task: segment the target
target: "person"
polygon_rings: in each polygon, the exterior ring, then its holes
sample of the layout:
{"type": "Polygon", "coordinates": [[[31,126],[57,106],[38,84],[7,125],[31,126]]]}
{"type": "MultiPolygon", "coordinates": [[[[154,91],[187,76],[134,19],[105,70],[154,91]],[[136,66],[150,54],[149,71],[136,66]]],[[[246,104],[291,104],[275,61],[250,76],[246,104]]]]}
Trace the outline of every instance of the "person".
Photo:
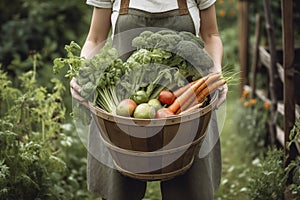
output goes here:
{"type": "MultiPolygon", "coordinates": [[[[113,36],[132,29],[152,27],[168,28],[177,31],[188,31],[202,38],[205,44],[205,50],[211,57],[214,63],[214,66],[211,72],[222,71],[222,64],[223,48],[221,39],[219,35],[215,9],[215,0],[165,0],[165,1],[153,0],[87,0],[87,4],[94,7],[89,31],[81,52],[81,56],[89,58],[102,47],[100,44],[108,38],[111,32],[113,36]]],[[[195,159],[193,164],[189,170],[184,174],[167,181],[163,181],[160,183],[162,199],[167,200],[187,199],[192,200],[210,200],[214,199],[214,193],[218,189],[221,177],[221,155],[218,126],[215,113],[213,114],[204,143],[205,148],[199,152],[199,156],[195,159]]],[[[142,199],[146,190],[146,182],[141,181],[130,178],[123,175],[116,170],[107,166],[100,161],[108,155],[98,155],[100,150],[95,148],[100,141],[96,126],[91,126],[89,136],[87,172],[88,188],[94,194],[99,195],[102,199],[115,200],[135,200],[142,199]]],[[[75,99],[82,100],[79,94],[81,88],[73,78],[70,83],[70,90],[72,95],[75,99]]],[[[220,107],[226,99],[228,88],[226,84],[219,89],[219,97],[216,107],[220,107]]],[[[126,42],[126,40],[118,39],[119,46],[123,46],[122,41],[126,42]]]]}

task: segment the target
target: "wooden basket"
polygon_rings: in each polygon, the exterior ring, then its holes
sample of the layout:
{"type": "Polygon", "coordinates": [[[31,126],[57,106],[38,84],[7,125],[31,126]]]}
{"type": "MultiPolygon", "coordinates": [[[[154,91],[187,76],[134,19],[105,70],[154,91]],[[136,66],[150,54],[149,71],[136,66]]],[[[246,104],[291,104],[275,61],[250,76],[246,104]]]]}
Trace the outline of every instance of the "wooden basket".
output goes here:
{"type": "Polygon", "coordinates": [[[111,154],[117,169],[123,174],[136,179],[148,181],[157,180],[165,180],[184,173],[185,171],[189,169],[193,162],[195,152],[199,149],[204,139],[209,122],[211,118],[211,114],[213,106],[218,96],[218,92],[215,92],[208,105],[189,114],[180,116],[181,115],[162,119],[137,119],[113,115],[101,109],[90,104],[90,109],[98,127],[101,138],[109,150],[111,154]]]}

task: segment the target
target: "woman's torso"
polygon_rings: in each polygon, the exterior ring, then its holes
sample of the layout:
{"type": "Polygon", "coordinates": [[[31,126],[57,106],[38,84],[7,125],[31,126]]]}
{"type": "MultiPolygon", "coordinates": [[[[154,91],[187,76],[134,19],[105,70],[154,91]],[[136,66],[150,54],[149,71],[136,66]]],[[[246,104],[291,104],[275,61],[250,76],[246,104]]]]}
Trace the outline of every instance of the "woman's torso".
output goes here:
{"type": "MultiPolygon", "coordinates": [[[[177,0],[130,0],[129,7],[130,8],[147,12],[152,13],[160,13],[178,9],[178,5],[177,0]]],[[[195,34],[199,36],[200,24],[200,10],[208,7],[213,4],[216,0],[185,0],[187,1],[187,5],[189,12],[190,15],[194,24],[195,34]]],[[[112,19],[112,29],[114,34],[115,27],[119,14],[121,0],[112,0],[112,5],[113,5],[112,9],[113,11],[111,19],[112,19]]]]}

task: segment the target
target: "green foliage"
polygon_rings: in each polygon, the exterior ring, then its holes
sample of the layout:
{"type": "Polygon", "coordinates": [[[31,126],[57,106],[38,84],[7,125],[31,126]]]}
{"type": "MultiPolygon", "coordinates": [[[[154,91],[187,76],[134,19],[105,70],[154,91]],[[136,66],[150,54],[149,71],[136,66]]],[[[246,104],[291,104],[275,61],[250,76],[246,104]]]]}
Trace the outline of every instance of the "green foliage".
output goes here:
{"type": "MultiPolygon", "coordinates": [[[[281,5],[281,1],[268,1],[270,2],[271,10],[271,17],[273,22],[274,28],[274,32],[276,40],[276,45],[281,46],[282,44],[282,18],[281,5]]],[[[251,32],[254,32],[255,28],[255,14],[258,13],[264,18],[265,18],[265,13],[263,5],[263,1],[249,1],[249,19],[251,32]]],[[[300,41],[297,33],[299,33],[299,26],[296,25],[300,23],[300,11],[299,13],[300,6],[300,2],[298,1],[293,1],[293,12],[294,32],[296,37],[296,41],[300,41]]],[[[265,42],[267,42],[267,37],[265,29],[263,29],[262,39],[265,42]]],[[[265,22],[263,18],[263,28],[265,27],[265,22]]]]}
{"type": "Polygon", "coordinates": [[[66,43],[66,42],[76,38],[77,40],[82,39],[77,36],[79,30],[83,31],[87,24],[87,20],[84,16],[86,13],[86,6],[85,4],[72,1],[63,1],[55,0],[51,1],[31,0],[20,0],[17,5],[11,1],[6,0],[1,1],[0,12],[1,24],[0,22],[1,29],[0,44],[1,48],[0,53],[0,59],[5,67],[10,63],[14,55],[20,55],[22,59],[26,59],[29,52],[33,50],[35,51],[42,52],[44,56],[58,55],[56,54],[62,51],[61,46],[66,43]]]}
{"type": "MultiPolygon", "coordinates": [[[[0,39],[0,63],[2,63],[2,69],[6,71],[15,85],[20,85],[19,79],[15,78],[20,76],[25,72],[31,70],[32,66],[32,55],[39,55],[37,62],[37,72],[36,79],[39,85],[43,85],[49,89],[52,87],[51,78],[54,76],[49,76],[52,72],[53,59],[64,54],[64,45],[73,40],[78,41],[82,43],[85,38],[91,14],[87,13],[92,9],[83,2],[54,0],[50,1],[34,0],[21,0],[17,3],[9,0],[2,0],[0,3],[0,28],[1,32],[0,39]]],[[[70,104],[71,100],[69,96],[65,96],[63,99],[68,110],[70,110],[70,104]]],[[[62,79],[65,86],[68,85],[68,81],[62,79]]],[[[60,79],[62,77],[56,77],[60,79]]]]}
{"type": "Polygon", "coordinates": [[[0,155],[0,199],[12,200],[17,199],[80,199],[90,197],[90,195],[83,189],[85,185],[85,168],[83,156],[74,150],[74,146],[78,149],[79,140],[74,139],[74,135],[67,136],[68,132],[62,128],[62,123],[64,122],[65,108],[62,102],[62,96],[65,89],[61,83],[56,79],[52,79],[52,83],[53,87],[50,91],[45,88],[38,85],[35,78],[36,74],[34,70],[23,74],[20,78],[20,84],[18,89],[13,86],[6,73],[0,70],[0,104],[1,108],[0,119],[0,144],[1,148],[0,155]],[[76,165],[71,163],[70,160],[76,160],[76,165]],[[65,163],[69,161],[69,166],[65,163]],[[65,135],[61,132],[65,131],[65,135]]]}
{"type": "MultiPolygon", "coordinates": [[[[80,95],[85,99],[90,101],[95,102],[104,109],[109,112],[114,112],[117,105],[119,101],[115,96],[114,88],[113,86],[117,83],[128,68],[123,67],[123,63],[119,56],[118,51],[111,46],[111,41],[106,42],[99,52],[89,59],[84,58],[79,56],[79,54],[81,47],[73,41],[69,44],[71,45],[66,45],[65,49],[67,52],[67,58],[54,58],[54,65],[53,69],[56,74],[65,67],[67,67],[67,71],[65,77],[72,78],[76,78],[78,83],[81,87],[80,95]]],[[[89,119],[87,110],[78,103],[73,107],[73,117],[82,121],[82,118],[84,123],[88,123],[89,119]],[[83,118],[82,113],[86,114],[83,118]]]]}
{"type": "Polygon", "coordinates": [[[265,151],[267,139],[267,121],[269,116],[269,112],[267,107],[262,101],[254,99],[250,99],[248,95],[249,95],[247,91],[244,91],[241,101],[242,107],[236,117],[237,117],[238,130],[242,138],[244,138],[244,147],[249,153],[253,159],[261,154],[265,151]]]}
{"type": "MultiPolygon", "coordinates": [[[[291,162],[287,168],[287,171],[292,173],[292,182],[290,186],[289,184],[289,189],[294,198],[294,200],[299,200],[300,198],[300,156],[297,156],[295,160],[291,161],[291,162]]],[[[287,146],[288,150],[290,148],[291,144],[299,143],[300,139],[300,117],[296,122],[290,134],[290,141],[287,146]]]]}
{"type": "MultiPolygon", "coordinates": [[[[269,148],[270,149],[265,148],[260,150],[267,150],[266,154],[259,153],[260,151],[256,153],[257,157],[253,160],[253,164],[250,168],[250,170],[248,173],[249,178],[249,182],[246,188],[247,193],[251,199],[273,199],[275,200],[280,199],[284,199],[285,195],[290,194],[288,199],[295,200],[299,200],[300,188],[300,156],[298,156],[293,160],[286,166],[287,158],[288,158],[283,149],[269,148]],[[292,177],[292,182],[287,187],[287,179],[290,174],[292,177]]],[[[300,138],[300,120],[298,119],[290,133],[290,139],[291,141],[287,144],[287,148],[289,148],[291,144],[298,142],[300,138]]],[[[258,106],[257,104],[253,104],[251,109],[254,110],[258,106]]],[[[255,144],[251,145],[254,147],[257,145],[255,140],[250,140],[255,144]]],[[[263,116],[255,115],[259,120],[263,116]]],[[[256,150],[252,148],[250,152],[256,150]]]]}
{"type": "Polygon", "coordinates": [[[237,65],[238,57],[238,48],[239,40],[237,40],[238,34],[236,28],[231,28],[226,28],[220,31],[220,36],[222,40],[223,44],[223,53],[224,51],[222,66],[230,66],[231,71],[232,70],[239,71],[239,65],[237,65]]]}
{"type": "MultiPolygon", "coordinates": [[[[249,173],[251,161],[252,159],[249,154],[244,147],[245,139],[241,137],[238,129],[238,122],[236,121],[237,105],[239,104],[238,93],[238,85],[230,87],[229,91],[231,91],[228,95],[227,99],[226,110],[226,118],[224,124],[220,137],[222,152],[222,173],[220,186],[215,195],[215,200],[248,200],[247,190],[248,190],[247,186],[249,179],[249,173]]],[[[224,111],[220,109],[216,112],[222,115],[224,111]]]]}
{"type": "Polygon", "coordinates": [[[67,58],[55,58],[53,62],[53,71],[56,75],[61,70],[67,66],[68,68],[65,77],[70,78],[77,77],[79,69],[82,63],[83,59],[83,58],[80,57],[81,48],[78,44],[73,41],[70,41],[72,42],[68,45],[65,45],[65,50],[67,54],[67,58]]]}
{"type": "Polygon", "coordinates": [[[45,88],[37,86],[35,81],[34,72],[30,71],[20,77],[22,85],[20,90],[12,87],[5,73],[1,70],[1,82],[6,83],[5,87],[1,89],[1,102],[9,102],[9,104],[3,105],[7,110],[3,112],[0,120],[1,166],[1,171],[3,174],[0,184],[3,186],[1,192],[1,199],[21,199],[44,198],[49,199],[50,195],[57,196],[58,192],[54,190],[50,177],[52,173],[56,172],[58,173],[63,172],[66,167],[64,162],[60,158],[55,156],[55,138],[58,136],[61,122],[64,118],[64,113],[65,109],[61,103],[61,95],[64,89],[57,80],[53,80],[55,86],[52,93],[48,93],[45,88]],[[14,96],[5,96],[11,91],[15,91],[14,96]]]}
{"type": "MultiPolygon", "coordinates": [[[[288,155],[285,154],[283,149],[277,149],[268,149],[266,156],[261,156],[260,160],[258,158],[253,161],[254,167],[251,168],[249,176],[251,177],[249,182],[248,189],[249,187],[248,193],[251,199],[272,199],[276,200],[279,199],[283,199],[288,196],[287,200],[288,199],[295,200],[299,200],[300,195],[300,157],[299,155],[285,166],[287,161],[288,155]],[[291,175],[292,179],[289,185],[286,185],[289,175],[291,175]]],[[[291,140],[288,145],[287,148],[292,144],[299,141],[300,137],[300,124],[299,118],[294,127],[290,133],[291,140]]]]}
{"type": "Polygon", "coordinates": [[[217,18],[219,27],[222,33],[223,30],[231,27],[237,23],[238,15],[238,0],[217,0],[215,5],[216,9],[217,18]]]}
{"type": "Polygon", "coordinates": [[[249,182],[249,195],[252,199],[263,200],[267,199],[274,200],[283,199],[285,189],[285,185],[287,178],[285,171],[284,164],[285,159],[284,158],[284,152],[281,150],[272,149],[274,150],[268,150],[266,157],[259,159],[255,160],[255,166],[251,170],[250,174],[251,178],[249,182]]]}

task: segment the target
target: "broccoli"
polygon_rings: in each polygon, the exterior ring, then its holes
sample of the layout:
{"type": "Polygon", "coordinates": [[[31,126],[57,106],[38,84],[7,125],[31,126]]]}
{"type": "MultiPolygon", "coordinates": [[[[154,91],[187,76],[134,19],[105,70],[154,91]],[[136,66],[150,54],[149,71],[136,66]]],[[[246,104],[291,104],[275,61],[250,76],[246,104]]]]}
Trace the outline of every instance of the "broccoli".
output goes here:
{"type": "Polygon", "coordinates": [[[146,41],[148,45],[148,48],[152,48],[153,49],[157,47],[162,40],[163,38],[163,36],[157,33],[153,33],[150,37],[146,38],[146,41]]]}
{"type": "Polygon", "coordinates": [[[204,43],[200,37],[198,37],[192,33],[190,32],[185,31],[181,31],[180,33],[179,31],[179,35],[182,39],[183,40],[190,41],[194,43],[201,48],[204,48],[204,43]]]}
{"type": "Polygon", "coordinates": [[[148,31],[144,31],[139,35],[143,38],[147,38],[150,37],[153,33],[154,32],[148,31]]]}
{"type": "Polygon", "coordinates": [[[137,37],[135,37],[132,41],[132,46],[138,49],[141,49],[146,47],[147,45],[146,41],[143,37],[139,36],[137,37]]]}
{"type": "Polygon", "coordinates": [[[198,47],[194,42],[190,41],[180,41],[177,46],[177,54],[184,58],[186,60],[195,67],[201,69],[199,70],[203,71],[208,68],[213,67],[213,62],[209,55],[204,51],[204,49],[198,47]]]}
{"type": "Polygon", "coordinates": [[[178,43],[182,40],[180,36],[179,35],[167,34],[163,36],[163,42],[161,43],[165,43],[165,45],[163,49],[167,51],[174,52],[178,43]]]}
{"type": "Polygon", "coordinates": [[[197,56],[198,56],[199,52],[199,47],[194,43],[193,42],[184,40],[185,41],[180,41],[177,46],[177,54],[181,56],[185,59],[190,62],[194,61],[197,56]]]}
{"type": "Polygon", "coordinates": [[[161,30],[157,32],[158,34],[165,35],[175,35],[179,34],[175,31],[168,29],[163,29],[165,30],[161,30]]]}
{"type": "Polygon", "coordinates": [[[155,49],[162,49],[168,51],[174,52],[179,41],[183,40],[182,39],[175,31],[169,30],[162,30],[155,33],[154,33],[150,31],[146,31],[142,32],[139,36],[135,37],[132,41],[132,46],[138,49],[150,49],[148,50],[155,49]]]}
{"type": "Polygon", "coordinates": [[[129,58],[125,64],[126,67],[132,68],[137,65],[137,63],[143,64],[150,63],[158,63],[166,65],[170,67],[179,67],[182,72],[186,71],[185,75],[191,76],[194,78],[199,77],[196,71],[204,73],[206,69],[207,69],[213,66],[213,61],[204,50],[204,43],[200,38],[189,32],[184,31],[178,32],[171,30],[166,29],[155,32],[147,31],[142,32],[140,35],[133,39],[132,46],[136,47],[138,51],[137,51],[129,58]]]}

